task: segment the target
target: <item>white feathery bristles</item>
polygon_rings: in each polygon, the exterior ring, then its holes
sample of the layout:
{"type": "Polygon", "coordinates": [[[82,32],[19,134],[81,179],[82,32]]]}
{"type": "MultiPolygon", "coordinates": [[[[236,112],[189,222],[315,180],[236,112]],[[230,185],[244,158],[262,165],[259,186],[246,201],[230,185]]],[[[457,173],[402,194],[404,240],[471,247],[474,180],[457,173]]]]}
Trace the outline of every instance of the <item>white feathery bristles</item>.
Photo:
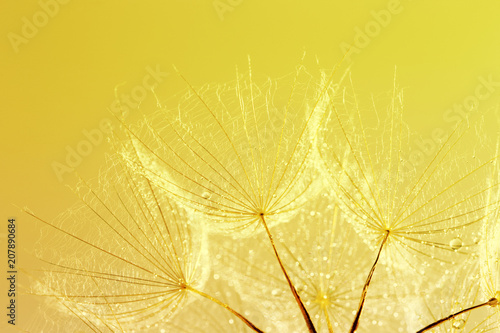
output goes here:
{"type": "Polygon", "coordinates": [[[251,74],[239,76],[234,83],[197,88],[190,87],[175,109],[165,107],[144,121],[142,130],[133,130],[125,126],[130,139],[126,149],[122,153],[129,159],[129,164],[142,172],[176,201],[218,223],[211,229],[247,230],[251,233],[263,228],[257,228],[262,213],[271,226],[288,220],[304,202],[313,198],[321,183],[314,166],[315,137],[324,114],[323,98],[318,93],[318,85],[303,68],[299,67],[295,74],[276,80],[267,79],[261,84],[256,84],[251,74]]]}
{"type": "Polygon", "coordinates": [[[47,225],[42,242],[41,259],[49,264],[43,283],[53,290],[50,294],[78,313],[79,318],[96,329],[121,332],[136,329],[155,331],[159,324],[165,321],[185,305],[191,297],[187,291],[188,287],[202,288],[208,276],[209,268],[206,258],[204,231],[199,224],[194,231],[192,223],[184,211],[173,203],[154,185],[141,175],[136,175],[121,167],[120,163],[114,162],[100,180],[104,185],[97,190],[82,181],[78,193],[83,201],[78,209],[71,210],[53,224],[36,217],[47,225]]]}
{"type": "Polygon", "coordinates": [[[357,96],[351,84],[331,92],[330,112],[321,138],[320,153],[324,162],[325,172],[339,198],[339,203],[358,232],[372,248],[378,247],[385,234],[389,232],[386,247],[389,253],[383,255],[382,260],[398,266],[400,271],[410,271],[416,273],[433,266],[440,270],[442,264],[453,264],[464,259],[473,252],[480,238],[481,224],[492,206],[498,205],[498,201],[487,202],[488,191],[498,188],[499,182],[489,184],[485,181],[494,167],[493,163],[499,156],[490,156],[482,159],[474,145],[476,134],[464,121],[448,134],[442,131],[440,141],[436,143],[429,138],[419,138],[413,135],[403,120],[403,109],[402,92],[396,85],[386,101],[361,99],[357,96]],[[421,146],[415,146],[415,142],[426,145],[426,153],[421,152],[421,146]]]}

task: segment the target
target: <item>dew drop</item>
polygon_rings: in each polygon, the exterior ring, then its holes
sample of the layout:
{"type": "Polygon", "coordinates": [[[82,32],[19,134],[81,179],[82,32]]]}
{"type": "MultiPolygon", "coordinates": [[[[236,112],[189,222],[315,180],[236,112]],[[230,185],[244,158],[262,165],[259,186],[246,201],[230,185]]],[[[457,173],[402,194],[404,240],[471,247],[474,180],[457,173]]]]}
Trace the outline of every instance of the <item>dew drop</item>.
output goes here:
{"type": "Polygon", "coordinates": [[[455,329],[462,329],[465,325],[466,323],[464,319],[455,319],[452,324],[452,327],[455,329]]]}
{"type": "Polygon", "coordinates": [[[209,199],[211,196],[212,195],[208,192],[204,192],[203,191],[202,196],[204,199],[209,199]]]}
{"type": "Polygon", "coordinates": [[[453,239],[452,239],[449,244],[450,246],[453,250],[457,250],[459,249],[463,246],[463,242],[462,242],[461,238],[457,237],[453,239]]]}

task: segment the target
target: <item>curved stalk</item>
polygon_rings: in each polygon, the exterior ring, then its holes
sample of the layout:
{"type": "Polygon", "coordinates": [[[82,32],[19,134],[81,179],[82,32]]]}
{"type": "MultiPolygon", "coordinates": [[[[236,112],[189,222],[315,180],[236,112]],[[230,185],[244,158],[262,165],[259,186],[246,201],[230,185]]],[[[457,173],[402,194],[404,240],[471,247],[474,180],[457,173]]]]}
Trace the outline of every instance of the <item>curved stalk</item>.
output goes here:
{"type": "Polygon", "coordinates": [[[362,291],[360,303],[358,307],[358,310],[355,317],[354,321],[350,330],[350,333],[352,333],[356,331],[358,327],[361,314],[363,308],[367,293],[368,289],[377,264],[380,257],[381,252],[384,246],[387,241],[390,232],[391,231],[387,230],[382,242],[375,261],[370,271],[362,291]]]}
{"type": "Polygon", "coordinates": [[[229,311],[234,315],[244,322],[246,325],[254,331],[260,333],[264,333],[264,331],[263,331],[258,328],[251,322],[241,314],[233,309],[228,305],[221,301],[203,292],[188,286],[186,286],[186,289],[195,293],[210,300],[223,307],[229,311]]]}
{"type": "Polygon", "coordinates": [[[310,333],[316,333],[316,330],[308,313],[303,303],[285,268],[281,260],[277,250],[272,236],[265,220],[263,212],[260,216],[263,226],[264,226],[272,246],[277,260],[286,279],[293,295],[300,309],[310,333]]]}
{"type": "Polygon", "coordinates": [[[484,303],[467,308],[462,310],[443,318],[436,321],[417,331],[417,333],[421,333],[429,330],[439,325],[460,315],[464,313],[466,313],[475,309],[487,306],[496,306],[500,303],[499,302],[496,298],[493,298],[488,301],[484,303]]]}

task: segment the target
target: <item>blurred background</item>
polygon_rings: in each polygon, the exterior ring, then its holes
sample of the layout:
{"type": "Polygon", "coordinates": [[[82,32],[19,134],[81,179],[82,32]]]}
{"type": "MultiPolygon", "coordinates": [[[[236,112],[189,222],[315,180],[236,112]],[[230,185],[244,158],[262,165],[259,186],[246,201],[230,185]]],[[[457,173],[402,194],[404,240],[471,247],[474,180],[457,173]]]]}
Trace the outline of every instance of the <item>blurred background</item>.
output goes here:
{"type": "MultiPolygon", "coordinates": [[[[41,217],[50,221],[78,200],[67,186],[76,183],[75,170],[82,178],[95,178],[108,148],[104,137],[111,127],[119,125],[109,111],[117,109],[117,98],[121,101],[127,117],[132,120],[156,106],[151,86],[162,99],[183,89],[186,85],[178,78],[173,65],[194,85],[234,80],[237,70],[247,70],[250,55],[253,72],[263,76],[277,77],[294,71],[306,51],[305,64],[318,62],[323,69],[333,68],[351,46],[351,52],[344,62],[351,65],[353,80],[360,92],[380,93],[391,89],[396,65],[398,85],[405,88],[405,120],[424,138],[430,138],[437,127],[449,132],[456,121],[473,112],[494,119],[487,122],[486,135],[496,136],[499,128],[495,115],[500,93],[500,26],[498,1],[373,0],[360,2],[315,0],[308,1],[288,0],[172,0],[162,1],[110,0],[106,1],[48,0],[4,1],[0,3],[1,62],[0,125],[0,241],[1,253],[6,253],[7,219],[14,217],[17,222],[17,268],[34,268],[34,244],[39,236],[32,219],[17,207],[27,207],[41,217]]],[[[36,324],[45,320],[37,315],[38,301],[27,295],[17,297],[17,329],[6,324],[7,280],[0,278],[1,332],[36,331],[36,324]]],[[[5,254],[0,260],[1,273],[8,271],[5,254]]],[[[27,282],[22,273],[17,274],[17,285],[27,282]]]]}

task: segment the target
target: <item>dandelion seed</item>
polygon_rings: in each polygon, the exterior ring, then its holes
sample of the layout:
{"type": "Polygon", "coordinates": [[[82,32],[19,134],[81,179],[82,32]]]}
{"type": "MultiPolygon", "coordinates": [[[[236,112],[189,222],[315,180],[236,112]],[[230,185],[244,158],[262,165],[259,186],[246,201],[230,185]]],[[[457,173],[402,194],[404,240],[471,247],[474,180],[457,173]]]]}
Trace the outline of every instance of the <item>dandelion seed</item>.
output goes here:
{"type": "Polygon", "coordinates": [[[306,201],[313,198],[321,185],[317,178],[314,164],[315,145],[308,140],[316,134],[324,109],[312,88],[315,83],[311,76],[301,67],[294,76],[268,81],[261,85],[254,83],[251,72],[244,80],[240,76],[235,83],[217,86],[208,86],[197,89],[192,87],[180,100],[176,109],[190,117],[176,117],[177,113],[165,107],[145,120],[141,130],[133,130],[130,126],[123,124],[130,139],[121,152],[129,162],[131,168],[142,172],[177,201],[216,222],[213,226],[227,230],[254,233],[259,229],[254,227],[262,222],[260,216],[264,216],[270,228],[285,221],[306,201]]]}
{"type": "MultiPolygon", "coordinates": [[[[497,155],[480,162],[477,154],[465,160],[463,150],[457,148],[459,144],[466,145],[464,137],[476,135],[463,122],[436,147],[432,156],[418,164],[412,158],[411,144],[414,138],[403,121],[402,93],[395,84],[389,102],[384,105],[387,110],[385,117],[375,100],[365,104],[354,92],[351,81],[350,87],[331,89],[329,96],[331,112],[327,120],[324,135],[320,141],[327,143],[326,147],[320,143],[320,154],[324,162],[324,167],[334,189],[339,195],[339,203],[356,229],[372,248],[378,247],[380,253],[385,249],[383,260],[391,265],[395,279],[405,281],[404,276],[397,277],[406,272],[418,272],[418,265],[424,265],[430,269],[439,270],[440,262],[451,264],[455,259],[451,255],[465,255],[471,252],[474,245],[473,240],[481,232],[480,224],[488,214],[488,208],[498,205],[498,201],[488,203],[485,199],[489,190],[498,187],[498,182],[488,185],[485,181],[493,166],[491,162],[497,160],[497,155]],[[461,233],[463,243],[456,249],[442,241],[443,236],[457,231],[461,233]],[[360,110],[375,110],[372,116],[377,123],[376,128],[367,126],[366,114],[360,110]]],[[[410,280],[418,286],[426,276],[420,276],[410,280]]],[[[365,284],[369,285],[373,272],[370,273],[365,284]]],[[[357,328],[357,317],[351,332],[357,328]]],[[[363,300],[363,295],[359,306],[361,312],[363,300]]]]}
{"type": "Polygon", "coordinates": [[[136,329],[147,331],[170,318],[193,300],[192,294],[196,294],[212,301],[231,313],[256,332],[262,332],[243,316],[221,301],[201,291],[208,277],[209,270],[199,268],[207,265],[205,235],[201,225],[197,225],[196,232],[184,211],[176,206],[149,181],[142,176],[131,174],[117,162],[113,164],[103,179],[106,184],[96,191],[84,182],[81,186],[80,195],[83,203],[78,210],[70,211],[57,225],[30,214],[56,232],[62,241],[53,243],[62,245],[65,250],[58,252],[48,251],[42,258],[51,267],[46,274],[46,282],[57,292],[43,295],[62,299],[74,313],[79,312],[82,320],[99,331],[128,331],[136,329]],[[82,227],[91,233],[84,233],[82,227]]]}
{"type": "Polygon", "coordinates": [[[195,89],[182,77],[189,87],[189,92],[182,98],[176,113],[164,108],[160,113],[145,121],[143,135],[123,124],[130,139],[128,146],[122,153],[130,162],[131,167],[143,171],[146,177],[163,189],[170,196],[184,205],[214,221],[216,226],[226,230],[245,232],[265,231],[273,248],[274,253],[311,333],[316,331],[279,257],[270,228],[280,223],[288,221],[305,202],[312,199],[321,187],[312,156],[316,154],[316,135],[324,115],[324,96],[334,74],[319,91],[310,88],[316,84],[303,67],[299,67],[289,84],[283,84],[283,80],[275,81],[269,80],[263,85],[255,85],[250,69],[247,79],[243,80],[237,75],[236,84],[195,89]],[[209,199],[199,193],[210,193],[209,199]],[[190,122],[185,118],[182,114],[189,114],[190,122]],[[204,182],[196,181],[203,176],[204,182]]]}

